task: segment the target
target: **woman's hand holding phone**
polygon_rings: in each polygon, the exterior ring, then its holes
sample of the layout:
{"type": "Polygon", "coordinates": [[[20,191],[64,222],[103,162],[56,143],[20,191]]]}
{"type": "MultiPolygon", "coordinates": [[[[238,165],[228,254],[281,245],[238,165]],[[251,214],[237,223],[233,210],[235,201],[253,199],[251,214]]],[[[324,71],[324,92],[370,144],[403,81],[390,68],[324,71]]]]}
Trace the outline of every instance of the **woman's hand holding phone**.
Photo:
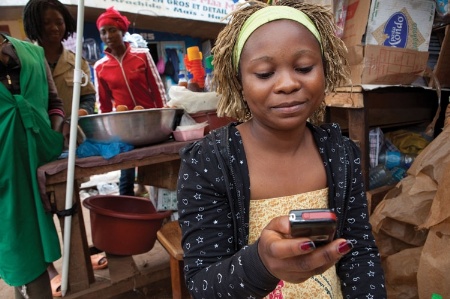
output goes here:
{"type": "Polygon", "coordinates": [[[291,229],[290,233],[293,238],[306,237],[311,239],[317,247],[323,245],[332,241],[336,232],[337,218],[334,212],[328,209],[304,209],[300,210],[291,210],[289,213],[290,229],[291,229]]]}
{"type": "Polygon", "coordinates": [[[261,233],[258,243],[258,252],[263,263],[269,272],[274,276],[281,280],[294,283],[300,283],[315,275],[322,273],[335,264],[342,256],[351,251],[353,247],[351,243],[344,239],[337,239],[317,248],[309,237],[299,237],[293,238],[291,235],[291,223],[288,216],[280,216],[271,220],[261,233]]]}

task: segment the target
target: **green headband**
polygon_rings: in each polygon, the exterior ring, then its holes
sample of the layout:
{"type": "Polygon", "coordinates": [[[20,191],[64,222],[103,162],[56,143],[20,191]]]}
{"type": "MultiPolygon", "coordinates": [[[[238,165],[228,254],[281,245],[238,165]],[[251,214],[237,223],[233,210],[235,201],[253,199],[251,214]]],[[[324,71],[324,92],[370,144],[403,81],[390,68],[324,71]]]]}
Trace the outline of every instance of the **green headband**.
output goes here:
{"type": "Polygon", "coordinates": [[[319,33],[315,25],[307,15],[301,11],[288,6],[268,6],[257,11],[246,20],[240,32],[235,46],[233,50],[233,59],[234,67],[237,71],[240,57],[243,48],[247,40],[254,31],[261,26],[272,21],[284,19],[296,21],[306,27],[317,39],[322,49],[321,38],[319,33]]]}

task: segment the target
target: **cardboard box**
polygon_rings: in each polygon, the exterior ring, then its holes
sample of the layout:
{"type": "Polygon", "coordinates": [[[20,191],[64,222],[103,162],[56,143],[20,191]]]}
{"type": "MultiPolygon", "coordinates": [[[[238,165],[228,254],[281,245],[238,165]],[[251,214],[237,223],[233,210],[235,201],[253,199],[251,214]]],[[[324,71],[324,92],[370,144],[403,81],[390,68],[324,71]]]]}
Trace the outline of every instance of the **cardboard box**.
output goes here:
{"type": "Polygon", "coordinates": [[[372,0],[368,21],[366,33],[366,45],[380,45],[399,48],[403,48],[421,51],[428,51],[431,33],[433,25],[436,5],[434,0],[372,0]]]}
{"type": "Polygon", "coordinates": [[[172,190],[150,186],[149,191],[149,198],[156,208],[157,211],[169,211],[167,210],[176,211],[177,209],[177,192],[176,190],[172,190]]]}
{"type": "Polygon", "coordinates": [[[348,58],[351,68],[351,80],[348,85],[351,83],[355,85],[362,84],[396,85],[401,84],[411,84],[420,77],[422,77],[427,66],[428,56],[428,52],[409,49],[375,45],[364,45],[365,40],[366,30],[369,19],[371,5],[369,0],[348,0],[347,13],[344,34],[342,38],[348,49],[348,58]]]}
{"type": "Polygon", "coordinates": [[[441,88],[450,88],[450,25],[446,25],[444,32],[444,36],[441,43],[440,53],[436,64],[434,68],[434,72],[440,84],[441,88]]]}

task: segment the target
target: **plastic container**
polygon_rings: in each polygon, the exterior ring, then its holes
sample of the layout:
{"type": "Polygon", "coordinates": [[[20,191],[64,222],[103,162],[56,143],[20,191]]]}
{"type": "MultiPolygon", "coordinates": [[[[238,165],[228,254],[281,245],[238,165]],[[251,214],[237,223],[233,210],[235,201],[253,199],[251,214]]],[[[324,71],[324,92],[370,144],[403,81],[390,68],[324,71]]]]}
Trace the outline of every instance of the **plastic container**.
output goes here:
{"type": "Polygon", "coordinates": [[[213,70],[207,69],[206,68],[206,72],[205,83],[204,90],[207,92],[212,92],[216,91],[216,88],[214,84],[213,77],[213,70]]]}
{"type": "Polygon", "coordinates": [[[214,70],[213,61],[213,55],[212,55],[205,57],[205,69],[207,69],[214,70]]]}
{"type": "Polygon", "coordinates": [[[192,82],[198,84],[200,91],[203,91],[205,80],[205,69],[203,68],[202,61],[202,54],[197,46],[193,46],[195,47],[191,47],[187,48],[187,53],[184,58],[185,65],[188,72],[192,74],[193,75],[192,82]]]}
{"type": "Polygon", "coordinates": [[[157,212],[151,201],[140,197],[111,195],[98,195],[86,198],[83,202],[83,205],[90,210],[91,230],[93,245],[97,248],[108,253],[118,255],[132,255],[141,254],[150,251],[153,247],[157,238],[157,232],[161,227],[163,220],[171,215],[171,211],[157,212]]]}
{"type": "Polygon", "coordinates": [[[415,157],[414,155],[404,154],[400,152],[396,151],[386,151],[379,154],[378,161],[379,164],[383,164],[389,169],[391,169],[395,167],[402,167],[406,169],[410,169],[409,168],[414,161],[415,157]]]}
{"type": "Polygon", "coordinates": [[[196,140],[202,138],[204,135],[204,127],[201,127],[201,128],[189,130],[177,130],[173,131],[174,139],[177,141],[185,141],[196,140]]]}
{"type": "Polygon", "coordinates": [[[392,178],[392,173],[386,168],[384,164],[380,164],[375,167],[370,169],[369,172],[369,189],[375,189],[388,184],[392,178]]]}
{"type": "Polygon", "coordinates": [[[198,46],[187,47],[187,54],[188,58],[190,61],[195,60],[201,60],[202,58],[203,57],[201,52],[200,51],[198,46]]]}
{"type": "Polygon", "coordinates": [[[178,76],[178,84],[179,86],[183,86],[187,88],[188,84],[188,81],[185,74],[182,72],[180,72],[178,76]]]}
{"type": "Polygon", "coordinates": [[[205,67],[206,73],[205,82],[205,86],[204,88],[206,92],[213,92],[217,90],[214,80],[214,75],[213,56],[211,55],[205,58],[205,67]]]}
{"type": "Polygon", "coordinates": [[[389,170],[384,164],[380,164],[375,167],[369,170],[369,189],[375,189],[381,187],[385,185],[392,185],[398,183],[402,179],[403,179],[406,174],[406,170],[401,167],[395,167],[389,170]]]}
{"type": "Polygon", "coordinates": [[[198,83],[194,81],[193,76],[191,73],[188,73],[188,76],[187,89],[193,92],[202,92],[203,90],[203,88],[200,88],[200,87],[198,83]]]}
{"type": "Polygon", "coordinates": [[[189,114],[194,120],[198,123],[208,122],[208,126],[204,127],[205,133],[207,135],[210,131],[215,129],[226,125],[232,122],[236,121],[237,120],[229,117],[218,117],[216,111],[214,110],[210,110],[212,111],[203,111],[195,113],[189,114]]]}

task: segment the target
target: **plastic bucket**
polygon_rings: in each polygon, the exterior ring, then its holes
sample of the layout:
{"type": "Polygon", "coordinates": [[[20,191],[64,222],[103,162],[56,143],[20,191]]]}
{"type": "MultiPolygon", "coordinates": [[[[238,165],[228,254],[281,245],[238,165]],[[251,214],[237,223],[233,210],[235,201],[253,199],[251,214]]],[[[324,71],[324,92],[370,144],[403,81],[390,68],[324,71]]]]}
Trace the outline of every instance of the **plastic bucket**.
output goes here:
{"type": "Polygon", "coordinates": [[[150,251],[153,247],[157,238],[157,232],[161,227],[163,220],[171,214],[171,211],[158,212],[150,201],[140,197],[109,195],[98,195],[89,197],[83,201],[83,205],[90,210],[91,230],[93,245],[97,248],[108,253],[118,255],[132,255],[141,254],[150,251]]]}

